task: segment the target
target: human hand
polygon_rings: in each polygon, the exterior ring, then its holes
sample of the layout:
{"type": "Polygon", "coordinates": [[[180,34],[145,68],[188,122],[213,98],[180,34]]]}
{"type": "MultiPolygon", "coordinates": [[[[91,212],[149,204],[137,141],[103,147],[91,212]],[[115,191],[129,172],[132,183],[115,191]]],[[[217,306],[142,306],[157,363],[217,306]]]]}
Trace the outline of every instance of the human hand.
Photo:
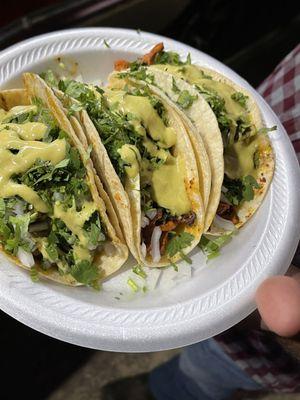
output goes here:
{"type": "Polygon", "coordinates": [[[261,318],[267,329],[281,336],[286,337],[297,335],[300,331],[300,275],[299,270],[292,266],[291,266],[288,272],[287,276],[277,276],[266,279],[259,287],[256,293],[256,301],[261,318]]]}

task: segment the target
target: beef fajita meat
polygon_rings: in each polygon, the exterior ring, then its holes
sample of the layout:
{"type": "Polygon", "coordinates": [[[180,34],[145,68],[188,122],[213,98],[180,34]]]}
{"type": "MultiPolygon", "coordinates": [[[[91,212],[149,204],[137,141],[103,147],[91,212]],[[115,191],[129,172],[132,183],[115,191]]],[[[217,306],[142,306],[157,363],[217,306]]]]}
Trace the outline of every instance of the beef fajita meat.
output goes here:
{"type": "Polygon", "coordinates": [[[169,232],[167,231],[163,231],[160,239],[160,254],[164,254],[166,249],[166,247],[168,243],[169,238],[168,235],[169,232]]]}
{"type": "Polygon", "coordinates": [[[150,65],[153,64],[154,59],[157,53],[160,53],[162,50],[163,52],[164,46],[162,42],[160,43],[159,43],[152,48],[149,53],[145,54],[141,59],[141,63],[144,64],[150,65]]]}
{"type": "Polygon", "coordinates": [[[239,221],[239,219],[237,215],[235,207],[233,205],[220,201],[217,211],[217,215],[225,219],[230,221],[234,224],[237,224],[239,221]]]}
{"type": "Polygon", "coordinates": [[[114,70],[118,71],[122,71],[123,70],[129,68],[130,64],[130,62],[123,59],[119,59],[121,60],[116,60],[114,63],[114,70]]]}
{"type": "Polygon", "coordinates": [[[164,232],[168,232],[174,230],[178,224],[178,222],[176,221],[170,220],[165,223],[166,224],[160,225],[160,229],[164,232]]]}
{"type": "Polygon", "coordinates": [[[153,232],[155,226],[160,226],[162,233],[160,240],[160,254],[164,254],[169,238],[168,233],[175,230],[178,225],[182,224],[191,225],[194,223],[196,216],[194,212],[187,213],[181,216],[173,216],[169,218],[166,222],[163,218],[163,211],[159,208],[154,218],[150,220],[149,224],[142,229],[142,239],[146,246],[147,252],[151,251],[151,240],[153,232]]]}
{"type": "Polygon", "coordinates": [[[185,224],[189,226],[193,225],[193,222],[194,224],[196,218],[196,214],[195,213],[191,211],[191,212],[182,215],[178,217],[172,217],[173,222],[174,220],[178,222],[178,224],[185,224]]]}
{"type": "MultiPolygon", "coordinates": [[[[137,60],[138,63],[144,65],[149,65],[153,64],[155,56],[159,53],[164,50],[164,46],[163,43],[159,43],[153,47],[150,51],[143,56],[137,60]]],[[[121,71],[129,68],[130,66],[130,62],[126,60],[122,59],[121,59],[114,61],[114,70],[119,71],[121,71]]]]}

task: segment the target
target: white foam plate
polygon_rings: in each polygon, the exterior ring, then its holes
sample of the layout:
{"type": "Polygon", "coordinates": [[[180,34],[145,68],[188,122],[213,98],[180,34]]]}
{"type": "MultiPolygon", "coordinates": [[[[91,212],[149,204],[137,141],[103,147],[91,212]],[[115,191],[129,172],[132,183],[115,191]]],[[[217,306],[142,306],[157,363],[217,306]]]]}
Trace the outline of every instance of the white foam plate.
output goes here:
{"type": "Polygon", "coordinates": [[[0,88],[13,88],[21,85],[20,75],[25,71],[39,72],[58,65],[55,57],[61,56],[77,60],[84,80],[92,82],[104,80],[113,67],[113,61],[120,58],[133,59],[149,50],[157,42],[163,41],[167,49],[176,51],[185,58],[189,52],[194,62],[216,69],[252,92],[260,107],[267,126],[277,125],[278,130],[270,135],[276,158],[276,169],[271,187],[262,205],[256,214],[229,244],[224,247],[220,256],[206,264],[199,249],[192,253],[193,266],[192,273],[188,264],[180,263],[180,274],[176,275],[175,271],[166,270],[160,275],[156,270],[149,278],[149,286],[159,288],[137,296],[126,294],[116,296],[130,272],[125,272],[105,284],[100,293],[84,288],[71,288],[44,281],[33,283],[27,273],[9,263],[4,257],[0,257],[0,306],[2,310],[27,325],[41,332],[68,342],[92,348],[116,351],[139,352],[162,350],[187,345],[215,335],[237,323],[254,310],[254,295],[257,287],[267,276],[286,272],[294,252],[300,235],[300,174],[297,160],[284,128],[264,100],[239,76],[214,58],[181,43],[156,35],[128,30],[105,28],[67,30],[48,34],[24,41],[0,53],[0,88]],[[110,48],[105,47],[104,40],[109,44],[110,48]],[[119,301],[114,297],[123,297],[119,301]]]}

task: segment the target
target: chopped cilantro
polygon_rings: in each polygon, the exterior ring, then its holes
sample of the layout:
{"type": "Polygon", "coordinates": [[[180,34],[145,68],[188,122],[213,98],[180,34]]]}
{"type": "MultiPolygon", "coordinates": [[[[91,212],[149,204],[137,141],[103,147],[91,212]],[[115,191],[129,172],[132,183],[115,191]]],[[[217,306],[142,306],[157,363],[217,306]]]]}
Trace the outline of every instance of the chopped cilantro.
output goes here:
{"type": "Polygon", "coordinates": [[[226,189],[226,192],[223,193],[225,197],[229,200],[230,203],[236,206],[240,205],[244,201],[251,201],[254,197],[254,189],[261,188],[257,182],[254,177],[250,175],[246,176],[241,179],[230,179],[226,174],[224,177],[223,185],[226,189]]]}
{"type": "Polygon", "coordinates": [[[220,255],[220,248],[222,247],[231,240],[232,234],[233,233],[228,233],[230,234],[226,234],[219,236],[214,236],[202,235],[201,239],[198,245],[206,256],[208,260],[212,259],[220,255]]]}
{"type": "Polygon", "coordinates": [[[53,71],[48,69],[44,72],[41,73],[40,76],[49,86],[53,87],[57,87],[58,85],[58,80],[53,71]]]}
{"type": "Polygon", "coordinates": [[[170,263],[172,267],[173,267],[176,272],[178,272],[178,267],[176,263],[172,262],[170,263]]]}
{"type": "Polygon", "coordinates": [[[187,90],[183,90],[180,94],[177,100],[177,104],[178,104],[184,109],[185,109],[189,108],[198,97],[197,95],[194,96],[190,94],[187,90]]]}
{"type": "Polygon", "coordinates": [[[229,144],[233,144],[233,142],[237,142],[243,140],[249,139],[251,137],[256,135],[256,132],[253,125],[245,118],[241,117],[240,117],[236,120],[236,124],[235,133],[230,136],[229,140],[229,144]]]}
{"type": "Polygon", "coordinates": [[[103,232],[103,228],[101,226],[100,218],[98,212],[94,212],[88,221],[85,222],[84,227],[85,232],[89,239],[89,245],[93,248],[97,247],[101,242],[105,241],[105,236],[103,232]]]}
{"type": "Polygon", "coordinates": [[[6,210],[6,207],[5,202],[3,198],[0,198],[0,219],[3,218],[4,218],[6,210]]]}
{"type": "Polygon", "coordinates": [[[57,249],[56,245],[52,243],[53,244],[48,244],[45,248],[46,251],[49,257],[49,261],[50,260],[53,262],[57,262],[59,258],[58,250],[57,249]]]}
{"type": "Polygon", "coordinates": [[[12,233],[12,231],[5,221],[1,220],[0,221],[0,235],[1,241],[5,243],[10,237],[12,233]]]}
{"type": "Polygon", "coordinates": [[[103,42],[106,48],[110,48],[110,46],[106,40],[104,38],[103,42]]]}
{"type": "Polygon", "coordinates": [[[30,276],[32,281],[34,282],[38,282],[39,280],[39,275],[37,270],[36,267],[31,267],[30,272],[30,276]]]}
{"type": "Polygon", "coordinates": [[[31,122],[34,120],[37,113],[36,110],[32,110],[28,111],[29,110],[24,110],[23,112],[16,114],[18,115],[13,115],[10,117],[3,120],[2,123],[14,123],[21,124],[29,122],[31,122]]]}
{"type": "Polygon", "coordinates": [[[79,99],[82,95],[86,95],[87,91],[87,85],[84,84],[80,82],[78,82],[74,80],[70,80],[64,79],[66,80],[60,80],[58,84],[58,88],[64,92],[67,95],[76,99],[79,99]]]}
{"type": "Polygon", "coordinates": [[[260,164],[260,151],[258,149],[254,152],[253,157],[253,162],[255,169],[258,169],[260,164]]]}
{"type": "Polygon", "coordinates": [[[75,114],[75,113],[80,111],[84,109],[83,108],[82,104],[78,103],[74,103],[76,102],[72,103],[68,109],[68,117],[69,117],[75,114]]]}
{"type": "Polygon", "coordinates": [[[192,264],[192,262],[191,258],[182,252],[180,252],[180,254],[183,260],[187,262],[188,264],[192,264]]]}
{"type": "Polygon", "coordinates": [[[136,63],[131,63],[129,72],[120,73],[117,75],[121,78],[125,78],[128,76],[133,78],[137,80],[141,80],[146,82],[150,84],[153,84],[155,80],[154,75],[149,73],[146,68],[136,63]]]}
{"type": "Polygon", "coordinates": [[[172,79],[172,89],[175,93],[179,93],[180,91],[180,90],[176,84],[175,78],[173,76],[172,79]]]}
{"type": "Polygon", "coordinates": [[[140,193],[141,197],[141,201],[142,211],[144,212],[155,209],[154,208],[154,203],[152,197],[151,190],[151,186],[149,185],[145,185],[145,186],[141,188],[140,193]]]}
{"type": "Polygon", "coordinates": [[[17,254],[19,248],[22,247],[26,251],[31,252],[34,248],[34,243],[32,240],[28,231],[30,220],[30,215],[28,212],[27,214],[15,216],[12,215],[7,218],[3,218],[0,222],[0,232],[1,240],[4,244],[5,250],[15,255],[17,254]]]}
{"type": "Polygon", "coordinates": [[[167,116],[167,112],[163,104],[157,97],[149,95],[146,96],[149,98],[151,104],[161,118],[164,123],[165,127],[169,125],[168,117],[167,116]]]}
{"type": "Polygon", "coordinates": [[[249,97],[245,95],[241,92],[236,92],[231,95],[231,99],[232,99],[236,102],[242,107],[245,109],[247,108],[247,101],[249,97]]]}
{"type": "Polygon", "coordinates": [[[157,53],[154,59],[154,64],[167,64],[179,66],[182,65],[191,64],[191,59],[190,52],[187,56],[187,58],[185,62],[181,61],[178,53],[170,51],[168,52],[164,51],[160,51],[162,52],[157,53]]]}
{"type": "Polygon", "coordinates": [[[202,77],[203,79],[207,79],[212,80],[212,76],[206,73],[202,70],[201,71],[202,77]]]}
{"type": "Polygon", "coordinates": [[[166,248],[166,252],[167,254],[170,258],[174,256],[179,253],[184,260],[190,263],[191,263],[189,257],[188,257],[183,253],[183,249],[191,245],[192,241],[195,237],[193,235],[187,232],[183,232],[173,237],[168,243],[166,248]]]}
{"type": "Polygon", "coordinates": [[[226,192],[223,193],[224,195],[232,205],[238,206],[243,200],[243,185],[241,180],[239,179],[230,179],[225,173],[224,178],[223,185],[226,189],[226,192]]]}
{"type": "Polygon", "coordinates": [[[274,126],[270,128],[265,127],[261,128],[257,131],[257,134],[267,134],[269,132],[277,130],[277,126],[274,126]]]}
{"type": "Polygon", "coordinates": [[[250,175],[247,176],[242,179],[243,187],[243,196],[244,200],[249,201],[253,200],[254,196],[254,189],[259,189],[260,187],[260,186],[254,177],[250,175]]]}
{"type": "Polygon", "coordinates": [[[200,94],[203,96],[210,106],[215,115],[217,119],[220,130],[222,134],[223,140],[225,147],[227,144],[229,139],[229,135],[234,125],[234,121],[228,117],[225,107],[225,100],[216,93],[208,90],[204,87],[196,85],[196,87],[200,94]]]}
{"type": "Polygon", "coordinates": [[[180,60],[179,54],[174,52],[168,52],[162,51],[158,53],[157,53],[154,59],[154,63],[157,64],[164,64],[177,65],[181,65],[182,63],[180,60]]]}
{"type": "Polygon", "coordinates": [[[140,288],[133,279],[129,278],[127,281],[127,283],[131,288],[134,292],[138,292],[140,289],[140,288]]]}
{"type": "Polygon", "coordinates": [[[100,277],[99,271],[96,266],[92,264],[87,260],[83,260],[71,267],[71,274],[77,281],[86,285],[93,285],[100,277]]]}
{"type": "Polygon", "coordinates": [[[132,269],[134,273],[138,275],[144,279],[148,276],[147,275],[140,265],[137,265],[132,269]]]}
{"type": "Polygon", "coordinates": [[[191,65],[191,57],[190,53],[188,53],[187,58],[185,64],[191,65]]]}

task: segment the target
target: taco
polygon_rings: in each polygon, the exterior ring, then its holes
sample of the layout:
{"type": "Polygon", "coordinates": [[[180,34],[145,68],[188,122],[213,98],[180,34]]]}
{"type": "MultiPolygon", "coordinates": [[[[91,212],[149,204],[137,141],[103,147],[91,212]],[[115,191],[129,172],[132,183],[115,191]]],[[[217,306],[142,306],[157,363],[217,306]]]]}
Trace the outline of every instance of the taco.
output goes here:
{"type": "Polygon", "coordinates": [[[182,83],[180,89],[174,83],[170,74],[165,74],[155,70],[154,73],[147,73],[148,77],[146,82],[144,79],[146,71],[143,66],[137,71],[133,71],[111,74],[109,78],[110,85],[116,87],[124,80],[127,84],[150,87],[153,92],[158,92],[171,107],[175,108],[181,120],[187,128],[187,132],[192,143],[194,152],[198,167],[198,172],[200,179],[200,187],[207,189],[202,191],[202,196],[204,200],[205,212],[205,222],[204,231],[208,230],[216,213],[220,198],[224,169],[223,151],[222,140],[217,122],[212,111],[206,101],[194,91],[193,94],[189,84],[182,83]],[[177,106],[175,100],[177,99],[179,90],[182,94],[179,99],[183,106],[182,108],[177,106]],[[176,91],[176,99],[171,97],[165,88],[172,87],[172,95],[176,91]]]}
{"type": "Polygon", "coordinates": [[[58,101],[43,81],[36,79],[34,75],[24,74],[25,90],[7,90],[0,93],[0,218],[0,250],[14,263],[30,271],[33,278],[44,277],[63,284],[75,286],[82,285],[97,287],[99,280],[111,274],[120,268],[127,258],[128,248],[117,235],[107,215],[104,200],[100,197],[96,186],[92,163],[75,134],[58,101]]]}
{"type": "MultiPolygon", "coordinates": [[[[216,185],[218,190],[222,188],[220,201],[216,210],[216,214],[225,219],[229,220],[238,228],[244,225],[251,217],[259,207],[271,182],[274,170],[274,157],[272,147],[267,133],[270,129],[264,127],[259,108],[251,94],[246,90],[219,73],[208,68],[192,64],[189,55],[185,62],[181,61],[179,55],[173,52],[164,52],[162,44],[158,44],[150,52],[134,63],[129,63],[118,61],[115,66],[119,72],[126,66],[127,70],[121,72],[122,77],[127,74],[131,79],[152,79],[152,84],[159,87],[181,111],[193,121],[204,141],[212,169],[212,186],[216,185]],[[210,113],[208,122],[205,110],[200,108],[199,98],[206,101],[214,115],[213,120],[210,113]],[[220,164],[220,157],[224,150],[224,176],[216,166],[220,164]]],[[[214,204],[214,210],[219,197],[212,196],[211,200],[214,204]]],[[[216,228],[211,226],[211,232],[218,232],[216,228]]],[[[212,220],[211,215],[207,222],[212,220]]]]}
{"type": "MultiPolygon", "coordinates": [[[[205,213],[199,180],[197,164],[189,137],[186,131],[186,127],[172,106],[155,92],[151,91],[149,87],[137,88],[124,82],[115,88],[105,89],[71,80],[65,79],[58,82],[54,90],[66,109],[66,113],[74,113],[84,131],[81,141],[93,146],[91,154],[96,169],[115,208],[129,249],[138,262],[145,265],[158,267],[174,263],[181,258],[191,261],[187,255],[198,243],[203,231],[205,213]]],[[[82,132],[78,129],[78,137],[82,137],[82,132]]],[[[207,181],[203,185],[209,185],[207,181]]]]}

